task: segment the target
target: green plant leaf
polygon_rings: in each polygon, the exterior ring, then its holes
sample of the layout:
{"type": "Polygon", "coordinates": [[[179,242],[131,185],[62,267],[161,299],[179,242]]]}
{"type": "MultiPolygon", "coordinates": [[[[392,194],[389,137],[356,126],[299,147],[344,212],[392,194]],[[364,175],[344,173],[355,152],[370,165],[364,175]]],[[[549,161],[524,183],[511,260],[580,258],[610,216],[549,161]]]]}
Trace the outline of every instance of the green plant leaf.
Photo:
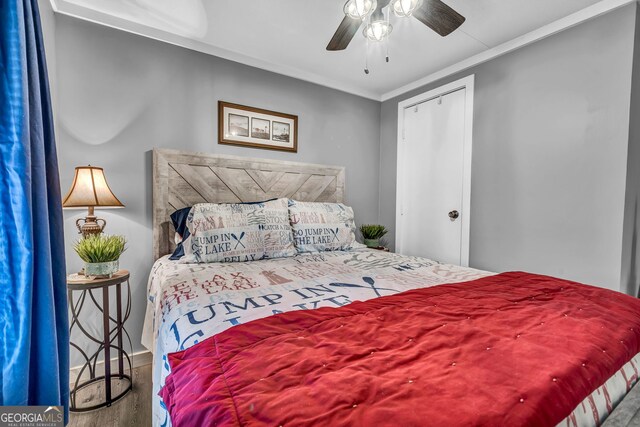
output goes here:
{"type": "Polygon", "coordinates": [[[109,235],[99,234],[82,238],[75,243],[73,247],[80,258],[87,263],[95,263],[110,262],[118,260],[121,255],[126,249],[126,240],[124,236],[116,235],[109,235]]]}
{"type": "Polygon", "coordinates": [[[374,225],[366,224],[360,226],[360,231],[364,239],[379,239],[385,235],[389,231],[382,225],[374,225]]]}

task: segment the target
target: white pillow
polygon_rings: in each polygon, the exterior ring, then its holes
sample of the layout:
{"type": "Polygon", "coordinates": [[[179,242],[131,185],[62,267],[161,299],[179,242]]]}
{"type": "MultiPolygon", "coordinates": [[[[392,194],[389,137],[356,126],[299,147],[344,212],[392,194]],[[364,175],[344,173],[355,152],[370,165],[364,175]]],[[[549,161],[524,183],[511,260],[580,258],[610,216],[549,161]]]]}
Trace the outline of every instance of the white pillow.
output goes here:
{"type": "Polygon", "coordinates": [[[352,208],[338,203],[300,202],[289,199],[289,213],[295,246],[298,253],[324,251],[347,250],[364,247],[361,243],[356,242],[355,231],[354,213],[352,208]]]}
{"type": "Polygon", "coordinates": [[[185,255],[180,262],[186,263],[223,262],[237,262],[252,261],[268,258],[292,257],[296,252],[289,220],[287,199],[279,199],[255,204],[195,204],[187,217],[187,225],[190,235],[183,242],[185,255]]]}

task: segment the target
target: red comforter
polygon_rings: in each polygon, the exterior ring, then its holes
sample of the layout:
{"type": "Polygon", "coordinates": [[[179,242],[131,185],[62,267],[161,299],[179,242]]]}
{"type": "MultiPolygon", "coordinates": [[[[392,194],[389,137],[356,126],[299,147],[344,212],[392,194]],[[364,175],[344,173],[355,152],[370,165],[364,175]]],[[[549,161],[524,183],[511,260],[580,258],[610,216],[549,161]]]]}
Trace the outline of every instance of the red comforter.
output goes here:
{"type": "Polygon", "coordinates": [[[506,273],[470,282],[415,290],[342,307],[285,313],[234,327],[182,352],[168,355],[172,371],[161,394],[175,426],[241,425],[412,426],[426,425],[553,426],[567,417],[576,406],[640,351],[640,300],[611,291],[544,276],[521,273],[506,273]]]}

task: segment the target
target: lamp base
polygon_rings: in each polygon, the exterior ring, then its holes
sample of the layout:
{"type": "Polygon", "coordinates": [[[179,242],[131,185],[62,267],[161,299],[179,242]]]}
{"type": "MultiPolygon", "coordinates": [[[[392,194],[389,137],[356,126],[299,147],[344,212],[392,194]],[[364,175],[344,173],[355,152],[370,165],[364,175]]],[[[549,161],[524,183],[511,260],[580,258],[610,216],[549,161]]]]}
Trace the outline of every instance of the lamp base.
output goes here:
{"type": "Polygon", "coordinates": [[[88,215],[84,218],[81,218],[76,221],[76,225],[80,234],[81,234],[85,237],[102,233],[107,222],[103,219],[98,218],[94,215],[88,215]]]}

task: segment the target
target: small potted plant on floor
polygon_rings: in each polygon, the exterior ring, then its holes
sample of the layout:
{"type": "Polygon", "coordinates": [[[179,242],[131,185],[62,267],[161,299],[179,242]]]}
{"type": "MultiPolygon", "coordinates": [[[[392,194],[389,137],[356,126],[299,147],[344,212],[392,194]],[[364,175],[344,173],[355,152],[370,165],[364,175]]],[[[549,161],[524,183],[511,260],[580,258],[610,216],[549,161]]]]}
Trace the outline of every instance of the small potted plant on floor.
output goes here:
{"type": "Polygon", "coordinates": [[[114,235],[95,234],[83,238],[76,242],[74,249],[81,259],[85,262],[84,273],[86,277],[109,278],[119,270],[119,258],[126,249],[126,240],[124,236],[114,235]]]}
{"type": "Polygon", "coordinates": [[[387,232],[386,228],[382,225],[374,225],[366,224],[360,226],[360,231],[363,237],[365,245],[370,248],[376,248],[380,247],[380,240],[387,232]]]}

